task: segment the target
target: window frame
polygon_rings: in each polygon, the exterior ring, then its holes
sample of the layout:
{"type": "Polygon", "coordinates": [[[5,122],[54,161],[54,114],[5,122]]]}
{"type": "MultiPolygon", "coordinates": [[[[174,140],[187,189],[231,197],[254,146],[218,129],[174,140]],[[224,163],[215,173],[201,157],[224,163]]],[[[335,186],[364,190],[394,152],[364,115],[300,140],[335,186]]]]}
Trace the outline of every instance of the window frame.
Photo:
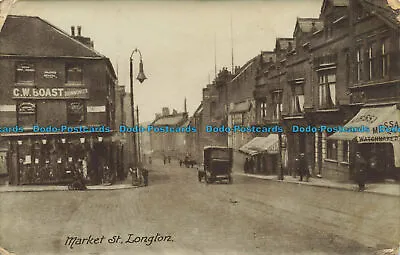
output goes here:
{"type": "Polygon", "coordinates": [[[16,113],[17,125],[23,127],[33,127],[37,122],[37,103],[33,101],[21,101],[17,102],[17,109],[16,113]],[[20,111],[22,103],[23,104],[30,104],[34,105],[34,112],[22,112],[20,111]],[[32,124],[27,124],[21,123],[21,117],[24,116],[32,117],[32,115],[34,120],[33,120],[32,124]]]}
{"type": "Polygon", "coordinates": [[[336,97],[336,87],[337,81],[336,68],[335,71],[323,72],[319,73],[318,76],[318,108],[321,109],[333,109],[337,106],[336,97]],[[329,81],[329,77],[331,74],[334,78],[335,79],[333,81],[329,81]],[[334,91],[333,89],[334,95],[332,96],[331,86],[332,86],[333,84],[334,91]]]}
{"type": "Polygon", "coordinates": [[[87,122],[87,112],[86,101],[84,100],[67,100],[66,102],[67,120],[67,124],[70,125],[81,125],[87,122]],[[81,117],[83,114],[83,119],[80,121],[76,121],[71,118],[71,115],[78,115],[78,113],[75,113],[71,112],[71,108],[70,106],[74,103],[78,103],[82,105],[82,110],[81,117]]]}
{"type": "Polygon", "coordinates": [[[35,81],[36,71],[36,67],[34,63],[26,62],[17,62],[15,66],[15,83],[18,84],[30,85],[34,85],[35,81]],[[19,79],[20,75],[18,75],[23,73],[31,73],[32,77],[31,80],[23,80],[19,79]]]}
{"type": "MultiPolygon", "coordinates": [[[[82,64],[74,63],[67,63],[65,66],[65,83],[68,85],[83,85],[84,83],[84,73],[83,66],[82,64]],[[80,79],[72,80],[70,80],[70,70],[72,70],[75,69],[80,70],[80,79]]],[[[76,70],[75,72],[77,72],[76,70]]]]}

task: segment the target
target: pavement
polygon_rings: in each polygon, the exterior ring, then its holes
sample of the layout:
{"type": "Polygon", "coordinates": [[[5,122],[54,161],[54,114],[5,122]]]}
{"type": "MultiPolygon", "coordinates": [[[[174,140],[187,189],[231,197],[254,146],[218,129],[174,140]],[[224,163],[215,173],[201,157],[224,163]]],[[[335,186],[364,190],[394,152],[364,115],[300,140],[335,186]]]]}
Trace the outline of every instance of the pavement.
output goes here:
{"type": "MultiPolygon", "coordinates": [[[[315,186],[319,187],[345,190],[354,191],[358,191],[358,186],[353,183],[343,183],[325,179],[321,178],[311,178],[307,181],[299,181],[299,177],[295,178],[291,176],[284,176],[284,180],[279,180],[276,175],[263,175],[242,173],[238,172],[234,172],[234,175],[238,175],[267,180],[279,182],[296,184],[301,185],[315,186]]],[[[384,195],[395,196],[400,196],[400,183],[393,180],[386,180],[385,182],[379,183],[367,183],[366,186],[365,193],[371,193],[384,195]]]]}
{"type": "MultiPolygon", "coordinates": [[[[0,185],[0,192],[29,192],[52,191],[75,191],[73,190],[68,190],[68,186],[64,185],[22,185],[20,186],[10,185],[6,184],[0,185]]],[[[87,191],[96,190],[112,190],[129,189],[142,187],[145,185],[139,184],[132,185],[132,181],[130,176],[123,181],[118,182],[112,185],[108,184],[96,185],[87,185],[87,191]]]]}
{"type": "MultiPolygon", "coordinates": [[[[358,188],[356,184],[348,182],[349,183],[337,182],[322,178],[311,178],[307,181],[299,181],[299,179],[291,176],[284,176],[284,180],[278,180],[277,175],[264,175],[243,173],[236,169],[234,169],[233,174],[237,175],[266,180],[294,184],[320,187],[353,191],[358,191],[358,188]]],[[[400,197],[400,182],[396,182],[393,180],[386,180],[385,182],[377,183],[367,183],[365,193],[370,193],[400,197]]],[[[68,191],[68,186],[52,185],[25,185],[19,186],[7,185],[7,183],[0,186],[0,192],[27,192],[50,191],[68,191]]],[[[144,185],[132,185],[131,179],[129,176],[127,179],[112,185],[95,185],[87,186],[87,190],[111,190],[128,189],[141,187],[144,185]]]]}

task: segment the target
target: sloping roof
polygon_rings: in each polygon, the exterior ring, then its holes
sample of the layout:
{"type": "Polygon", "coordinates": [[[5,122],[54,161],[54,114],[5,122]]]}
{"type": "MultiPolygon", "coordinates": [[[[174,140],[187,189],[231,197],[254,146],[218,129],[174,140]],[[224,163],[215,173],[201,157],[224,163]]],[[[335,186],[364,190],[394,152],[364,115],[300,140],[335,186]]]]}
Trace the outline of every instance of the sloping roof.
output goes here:
{"type": "Polygon", "coordinates": [[[400,11],[399,9],[395,10],[389,5],[387,1],[383,0],[361,0],[360,2],[363,6],[367,10],[373,13],[389,25],[394,28],[399,28],[400,26],[400,11]]]}
{"type": "Polygon", "coordinates": [[[260,56],[258,55],[256,56],[250,60],[243,66],[239,69],[238,73],[232,78],[231,82],[235,81],[238,77],[242,75],[256,60],[259,59],[260,56]]]}
{"type": "Polygon", "coordinates": [[[297,18],[296,27],[294,33],[296,33],[296,30],[299,28],[303,33],[307,33],[314,32],[313,29],[313,25],[316,32],[317,31],[324,29],[324,25],[323,21],[317,18],[297,18]]]}
{"type": "Polygon", "coordinates": [[[3,28],[0,34],[0,54],[7,55],[23,55],[43,57],[86,57],[103,59],[105,57],[97,52],[93,49],[74,39],[65,32],[44,20],[38,17],[30,16],[26,16],[8,15],[3,28]]]}
{"type": "Polygon", "coordinates": [[[164,116],[157,119],[151,124],[154,126],[177,126],[181,125],[185,120],[186,122],[185,114],[183,113],[179,113],[179,114],[164,116]]]}

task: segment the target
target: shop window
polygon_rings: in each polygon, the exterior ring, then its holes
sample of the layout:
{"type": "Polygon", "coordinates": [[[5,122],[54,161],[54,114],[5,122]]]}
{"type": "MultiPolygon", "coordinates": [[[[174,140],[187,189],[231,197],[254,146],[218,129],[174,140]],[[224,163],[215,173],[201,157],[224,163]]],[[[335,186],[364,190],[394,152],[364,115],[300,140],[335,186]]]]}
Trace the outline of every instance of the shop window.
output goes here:
{"type": "Polygon", "coordinates": [[[35,67],[33,64],[25,63],[21,63],[16,65],[16,83],[32,84],[34,83],[35,71],[35,67]]]}
{"type": "Polygon", "coordinates": [[[336,105],[336,74],[331,72],[329,73],[321,73],[319,76],[319,108],[322,109],[330,109],[335,107],[336,105]]]}
{"type": "Polygon", "coordinates": [[[72,64],[68,64],[66,67],[66,83],[71,84],[83,84],[83,73],[82,66],[80,65],[72,64]]]}
{"type": "Polygon", "coordinates": [[[19,126],[24,127],[32,127],[36,122],[36,104],[31,102],[22,102],[18,104],[17,109],[17,122],[19,126]]]}
{"type": "Polygon", "coordinates": [[[327,159],[336,160],[338,159],[338,141],[336,140],[329,140],[329,138],[326,142],[327,150],[327,159]]]}
{"type": "Polygon", "coordinates": [[[86,115],[85,106],[84,102],[80,101],[71,101],[67,103],[67,120],[68,124],[73,125],[77,125],[82,124],[84,123],[86,119],[86,115]]]}
{"type": "Polygon", "coordinates": [[[282,90],[280,90],[272,92],[273,110],[273,114],[272,119],[275,120],[280,120],[283,106],[282,101],[282,90]]]}
{"type": "Polygon", "coordinates": [[[345,162],[349,163],[350,148],[350,144],[349,141],[342,141],[342,147],[343,157],[342,161],[345,162]]]}

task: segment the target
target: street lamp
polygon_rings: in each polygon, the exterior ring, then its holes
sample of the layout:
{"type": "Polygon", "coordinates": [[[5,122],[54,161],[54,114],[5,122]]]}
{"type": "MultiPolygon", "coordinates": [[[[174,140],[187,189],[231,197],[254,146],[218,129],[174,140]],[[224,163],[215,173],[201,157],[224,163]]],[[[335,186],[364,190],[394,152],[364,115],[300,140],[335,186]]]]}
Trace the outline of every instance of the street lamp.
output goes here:
{"type": "MultiPolygon", "coordinates": [[[[138,75],[136,79],[141,83],[147,78],[144,73],[143,68],[142,54],[138,48],[137,48],[132,51],[130,58],[130,94],[132,121],[132,126],[134,129],[135,125],[135,111],[134,104],[133,75],[133,54],[138,52],[140,56],[139,71],[138,75]]],[[[137,150],[136,133],[133,133],[133,153],[134,167],[138,166],[137,165],[138,159],[137,150]]]]}

